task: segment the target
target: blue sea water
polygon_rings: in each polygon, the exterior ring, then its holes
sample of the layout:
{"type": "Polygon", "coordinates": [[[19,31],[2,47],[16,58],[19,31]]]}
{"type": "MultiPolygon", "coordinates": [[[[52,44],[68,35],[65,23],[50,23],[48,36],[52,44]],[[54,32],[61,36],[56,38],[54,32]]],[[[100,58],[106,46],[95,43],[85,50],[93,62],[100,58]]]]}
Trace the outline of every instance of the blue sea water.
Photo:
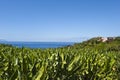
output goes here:
{"type": "Polygon", "coordinates": [[[5,44],[10,44],[17,47],[22,47],[35,48],[55,48],[62,47],[70,45],[73,45],[75,43],[73,42],[1,42],[5,44]]]}

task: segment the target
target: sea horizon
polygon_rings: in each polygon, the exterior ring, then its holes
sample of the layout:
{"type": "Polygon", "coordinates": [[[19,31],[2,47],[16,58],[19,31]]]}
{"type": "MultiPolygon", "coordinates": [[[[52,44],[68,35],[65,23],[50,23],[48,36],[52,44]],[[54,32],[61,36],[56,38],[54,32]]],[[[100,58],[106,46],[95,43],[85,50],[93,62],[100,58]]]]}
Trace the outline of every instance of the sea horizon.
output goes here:
{"type": "Polygon", "coordinates": [[[21,48],[21,47],[34,48],[54,48],[63,47],[75,44],[77,42],[30,42],[16,41],[8,41],[4,42],[0,42],[0,44],[6,44],[10,45],[21,48]]]}

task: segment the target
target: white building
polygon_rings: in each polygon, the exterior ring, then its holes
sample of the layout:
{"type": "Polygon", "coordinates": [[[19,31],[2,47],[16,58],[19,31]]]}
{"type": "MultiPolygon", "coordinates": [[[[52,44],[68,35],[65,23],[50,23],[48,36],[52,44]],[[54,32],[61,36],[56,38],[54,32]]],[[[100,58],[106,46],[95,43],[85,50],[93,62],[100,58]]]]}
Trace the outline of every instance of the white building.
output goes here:
{"type": "Polygon", "coordinates": [[[103,37],[102,36],[101,41],[104,42],[108,41],[108,38],[107,37],[103,37]]]}

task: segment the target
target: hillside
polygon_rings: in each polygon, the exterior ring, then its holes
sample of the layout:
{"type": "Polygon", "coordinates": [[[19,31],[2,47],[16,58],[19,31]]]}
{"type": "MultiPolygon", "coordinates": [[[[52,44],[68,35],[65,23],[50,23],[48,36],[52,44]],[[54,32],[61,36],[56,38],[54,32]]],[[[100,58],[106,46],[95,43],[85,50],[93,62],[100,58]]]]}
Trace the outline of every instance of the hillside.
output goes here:
{"type": "Polygon", "coordinates": [[[88,40],[81,43],[77,43],[72,46],[70,46],[54,49],[39,49],[21,48],[17,48],[10,45],[6,45],[2,44],[0,46],[0,79],[5,80],[120,80],[120,37],[111,38],[110,36],[108,40],[106,38],[98,37],[88,40]],[[106,40],[101,40],[104,39],[106,40]]]}
{"type": "Polygon", "coordinates": [[[68,47],[74,48],[78,49],[76,48],[80,49],[83,48],[81,49],[86,48],[99,49],[99,50],[102,49],[100,50],[114,51],[120,51],[120,37],[109,37],[114,39],[112,40],[106,40],[104,43],[101,39],[103,38],[104,39],[103,37],[97,37],[90,39],[81,43],[77,43],[72,46],[70,46],[68,47]]]}

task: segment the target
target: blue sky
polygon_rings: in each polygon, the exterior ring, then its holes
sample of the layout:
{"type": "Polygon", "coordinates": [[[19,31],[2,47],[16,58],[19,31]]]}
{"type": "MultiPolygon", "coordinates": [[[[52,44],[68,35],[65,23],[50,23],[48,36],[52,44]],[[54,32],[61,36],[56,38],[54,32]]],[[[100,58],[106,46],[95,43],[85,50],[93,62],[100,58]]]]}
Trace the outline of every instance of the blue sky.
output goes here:
{"type": "Polygon", "coordinates": [[[0,0],[0,39],[3,39],[11,41],[79,41],[80,38],[90,37],[101,36],[120,36],[120,0],[0,0]]]}

